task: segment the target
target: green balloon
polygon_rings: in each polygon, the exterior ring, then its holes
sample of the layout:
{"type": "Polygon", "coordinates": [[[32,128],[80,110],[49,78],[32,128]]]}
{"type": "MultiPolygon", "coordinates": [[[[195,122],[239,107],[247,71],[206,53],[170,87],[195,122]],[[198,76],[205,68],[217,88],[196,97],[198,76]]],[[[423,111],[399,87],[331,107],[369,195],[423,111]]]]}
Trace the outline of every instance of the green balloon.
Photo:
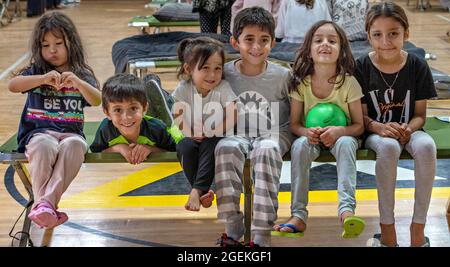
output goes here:
{"type": "Polygon", "coordinates": [[[320,103],[311,108],[306,117],[306,128],[316,127],[337,126],[347,126],[347,118],[344,112],[340,107],[335,104],[329,103],[320,103]]]}

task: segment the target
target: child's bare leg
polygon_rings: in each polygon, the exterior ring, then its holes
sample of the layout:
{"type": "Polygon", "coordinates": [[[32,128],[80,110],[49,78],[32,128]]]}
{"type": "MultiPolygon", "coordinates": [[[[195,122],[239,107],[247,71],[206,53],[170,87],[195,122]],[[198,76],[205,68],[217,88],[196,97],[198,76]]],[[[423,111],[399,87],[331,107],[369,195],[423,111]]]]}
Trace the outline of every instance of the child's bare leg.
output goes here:
{"type": "Polygon", "coordinates": [[[380,224],[381,230],[381,243],[386,246],[393,247],[397,246],[396,232],[395,228],[395,224],[380,224]]]}
{"type": "Polygon", "coordinates": [[[186,204],[185,205],[185,209],[191,211],[199,211],[200,209],[200,197],[201,191],[197,189],[193,188],[190,193],[189,198],[186,204]]]}
{"type": "Polygon", "coordinates": [[[214,192],[211,190],[209,190],[209,191],[200,197],[200,202],[203,208],[209,208],[211,206],[214,199],[214,192]]]}
{"type": "Polygon", "coordinates": [[[425,237],[424,232],[425,224],[412,223],[410,227],[411,245],[413,247],[418,247],[422,246],[425,242],[425,237]]]}

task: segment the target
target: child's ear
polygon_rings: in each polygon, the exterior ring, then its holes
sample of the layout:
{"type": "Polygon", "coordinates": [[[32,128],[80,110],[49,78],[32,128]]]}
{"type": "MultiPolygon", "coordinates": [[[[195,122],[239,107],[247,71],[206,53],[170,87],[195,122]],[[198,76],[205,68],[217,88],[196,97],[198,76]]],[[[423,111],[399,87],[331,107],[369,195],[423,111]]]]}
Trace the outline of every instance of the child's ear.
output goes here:
{"type": "Polygon", "coordinates": [[[143,112],[145,116],[147,113],[148,108],[149,104],[148,102],[143,108],[143,112]]]}
{"type": "Polygon", "coordinates": [[[238,40],[236,40],[232,35],[230,38],[230,43],[235,50],[239,51],[239,45],[238,40]]]}
{"type": "Polygon", "coordinates": [[[274,38],[271,43],[271,49],[275,47],[276,43],[276,41],[274,38]]]}
{"type": "Polygon", "coordinates": [[[407,30],[405,30],[404,37],[404,41],[407,41],[409,38],[409,29],[407,30]]]}
{"type": "Polygon", "coordinates": [[[111,118],[107,109],[105,108],[103,108],[103,111],[105,115],[106,115],[109,120],[111,120],[111,118]]]}
{"type": "Polygon", "coordinates": [[[184,74],[190,75],[191,70],[190,69],[189,65],[186,63],[184,63],[183,66],[184,74]]]}

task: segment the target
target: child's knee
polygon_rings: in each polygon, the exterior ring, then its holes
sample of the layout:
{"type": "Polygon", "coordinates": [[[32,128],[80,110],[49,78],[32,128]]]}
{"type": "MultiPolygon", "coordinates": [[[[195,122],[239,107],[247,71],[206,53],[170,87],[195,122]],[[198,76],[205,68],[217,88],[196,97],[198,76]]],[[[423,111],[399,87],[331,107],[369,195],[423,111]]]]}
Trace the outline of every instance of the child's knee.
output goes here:
{"type": "Polygon", "coordinates": [[[435,143],[430,137],[429,139],[428,139],[421,143],[421,145],[417,147],[415,154],[416,155],[417,155],[423,159],[430,160],[436,158],[437,151],[435,143]]]}
{"type": "Polygon", "coordinates": [[[341,148],[346,149],[353,151],[356,151],[358,147],[358,142],[356,139],[356,138],[349,136],[342,136],[336,140],[336,144],[335,145],[341,148]]]}
{"type": "Polygon", "coordinates": [[[35,151],[37,151],[44,154],[49,156],[56,155],[58,151],[57,150],[57,141],[51,137],[49,137],[45,135],[37,135],[32,138],[27,146],[27,153],[31,154],[35,151]]]}
{"type": "Polygon", "coordinates": [[[223,155],[229,154],[238,155],[242,155],[243,157],[243,152],[242,152],[238,143],[238,142],[229,141],[223,140],[222,140],[216,145],[215,150],[215,156],[217,157],[223,155]]]}
{"type": "Polygon", "coordinates": [[[87,150],[86,142],[80,138],[78,137],[69,137],[60,142],[60,148],[63,149],[69,148],[71,151],[75,151],[84,154],[87,150]]]}
{"type": "Polygon", "coordinates": [[[194,142],[192,139],[185,137],[187,138],[183,138],[177,145],[177,151],[182,154],[186,153],[192,150],[195,146],[194,142]]]}
{"type": "Polygon", "coordinates": [[[378,146],[377,157],[392,158],[399,158],[400,155],[402,150],[397,140],[392,138],[384,138],[380,143],[378,146]]]}
{"type": "Polygon", "coordinates": [[[302,136],[302,137],[297,138],[293,143],[291,147],[291,151],[294,151],[299,152],[303,147],[307,147],[311,145],[308,143],[308,139],[306,137],[302,136]]]}

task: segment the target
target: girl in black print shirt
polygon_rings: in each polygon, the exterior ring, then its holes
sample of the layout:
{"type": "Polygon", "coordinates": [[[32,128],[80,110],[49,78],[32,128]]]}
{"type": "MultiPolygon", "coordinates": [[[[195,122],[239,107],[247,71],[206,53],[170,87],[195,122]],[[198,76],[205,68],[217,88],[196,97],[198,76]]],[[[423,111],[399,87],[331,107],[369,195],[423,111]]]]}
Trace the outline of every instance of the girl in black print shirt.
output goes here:
{"type": "Polygon", "coordinates": [[[376,246],[397,246],[394,215],[396,177],[398,159],[403,148],[407,150],[414,158],[415,174],[415,197],[414,212],[410,228],[411,238],[411,246],[429,246],[429,239],[423,234],[435,175],[436,163],[436,148],[433,139],[426,133],[421,130],[425,123],[427,100],[436,95],[430,70],[424,60],[402,50],[403,46],[409,35],[409,26],[407,17],[403,9],[393,2],[384,2],[373,5],[367,14],[365,26],[373,51],[367,55],[357,60],[357,69],[356,76],[363,90],[365,96],[362,100],[365,126],[368,137],[366,141],[366,147],[375,151],[377,155],[376,166],[376,175],[380,217],[381,234],[376,234],[369,244],[376,246]]]}

